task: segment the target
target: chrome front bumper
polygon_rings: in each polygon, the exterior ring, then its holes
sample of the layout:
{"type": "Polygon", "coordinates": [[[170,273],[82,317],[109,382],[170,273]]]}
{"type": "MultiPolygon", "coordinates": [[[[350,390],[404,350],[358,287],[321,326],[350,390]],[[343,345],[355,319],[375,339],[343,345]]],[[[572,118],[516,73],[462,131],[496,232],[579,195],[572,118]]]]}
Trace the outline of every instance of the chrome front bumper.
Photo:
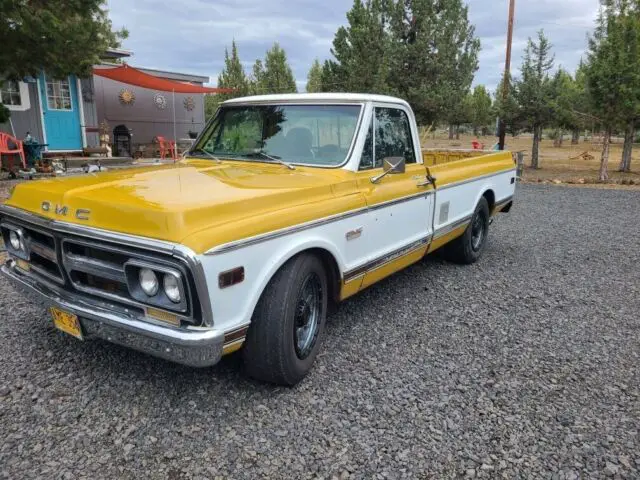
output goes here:
{"type": "Polygon", "coordinates": [[[177,328],[144,322],[125,312],[116,312],[109,308],[89,303],[66,291],[58,291],[38,283],[16,271],[13,260],[8,259],[2,266],[0,270],[13,286],[31,299],[47,308],[54,306],[78,316],[82,327],[84,337],[88,339],[99,338],[175,362],[194,367],[202,367],[216,364],[222,355],[224,340],[224,332],[206,327],[177,328]]]}

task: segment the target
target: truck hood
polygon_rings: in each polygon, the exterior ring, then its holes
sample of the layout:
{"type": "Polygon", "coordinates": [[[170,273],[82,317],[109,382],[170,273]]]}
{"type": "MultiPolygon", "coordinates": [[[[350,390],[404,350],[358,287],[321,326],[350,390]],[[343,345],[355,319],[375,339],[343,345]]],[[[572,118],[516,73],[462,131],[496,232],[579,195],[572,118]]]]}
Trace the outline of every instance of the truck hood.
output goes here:
{"type": "Polygon", "coordinates": [[[49,179],[19,184],[6,204],[56,220],[108,230],[187,244],[197,252],[219,243],[257,234],[333,213],[349,207],[330,201],[338,196],[353,196],[356,191],[354,174],[340,169],[325,169],[302,167],[291,170],[284,166],[253,162],[227,161],[216,163],[206,160],[186,160],[174,165],[117,170],[74,177],[49,179]],[[218,226],[224,234],[216,236],[197,234],[204,231],[210,232],[218,226]],[[89,211],[87,220],[79,219],[76,214],[79,209],[89,211]],[[190,244],[184,240],[189,237],[199,237],[190,244]],[[326,203],[327,212],[320,211],[326,203]],[[48,210],[42,206],[48,202],[48,210]],[[231,228],[235,225],[243,228],[231,228]]]}

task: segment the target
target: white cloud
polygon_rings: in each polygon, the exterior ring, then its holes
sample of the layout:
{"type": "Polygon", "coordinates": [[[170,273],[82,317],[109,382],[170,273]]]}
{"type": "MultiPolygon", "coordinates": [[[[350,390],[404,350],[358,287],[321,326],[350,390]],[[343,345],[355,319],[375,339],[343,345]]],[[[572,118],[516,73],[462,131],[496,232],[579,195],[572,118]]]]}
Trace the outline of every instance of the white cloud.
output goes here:
{"type": "MultiPolygon", "coordinates": [[[[346,22],[346,13],[353,3],[349,0],[269,0],[182,0],[178,2],[167,2],[159,0],[109,0],[110,17],[116,27],[127,26],[131,36],[122,45],[135,53],[130,62],[135,65],[210,76],[214,84],[223,65],[225,46],[230,47],[232,39],[236,40],[243,63],[249,71],[256,58],[263,58],[266,51],[276,40],[285,49],[301,90],[305,83],[308,70],[315,58],[328,59],[333,36],[338,27],[346,22]]],[[[586,35],[591,29],[598,10],[598,0],[517,0],[512,61],[513,73],[517,73],[527,38],[536,34],[537,30],[543,29],[552,42],[557,62],[570,71],[576,67],[586,47],[586,35]]],[[[480,55],[480,68],[476,76],[476,83],[483,83],[494,89],[504,67],[504,53],[506,38],[507,0],[468,0],[469,14],[484,47],[480,55]]]]}

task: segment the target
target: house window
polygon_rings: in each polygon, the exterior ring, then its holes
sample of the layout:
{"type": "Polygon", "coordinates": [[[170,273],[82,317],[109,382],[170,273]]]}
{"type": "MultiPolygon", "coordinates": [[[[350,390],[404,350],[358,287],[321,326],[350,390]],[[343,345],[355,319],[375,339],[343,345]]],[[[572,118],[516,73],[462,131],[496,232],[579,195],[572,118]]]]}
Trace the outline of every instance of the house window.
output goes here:
{"type": "Polygon", "coordinates": [[[4,104],[9,110],[16,111],[24,111],[30,109],[29,89],[27,83],[21,81],[7,80],[0,80],[0,103],[4,104]]]}
{"type": "Polygon", "coordinates": [[[19,82],[11,80],[5,80],[0,88],[1,96],[1,102],[6,106],[18,106],[18,107],[22,105],[20,86],[19,82]]]}
{"type": "Polygon", "coordinates": [[[68,79],[58,80],[47,79],[46,85],[47,89],[47,102],[49,110],[72,110],[70,87],[69,80],[68,79]]]}

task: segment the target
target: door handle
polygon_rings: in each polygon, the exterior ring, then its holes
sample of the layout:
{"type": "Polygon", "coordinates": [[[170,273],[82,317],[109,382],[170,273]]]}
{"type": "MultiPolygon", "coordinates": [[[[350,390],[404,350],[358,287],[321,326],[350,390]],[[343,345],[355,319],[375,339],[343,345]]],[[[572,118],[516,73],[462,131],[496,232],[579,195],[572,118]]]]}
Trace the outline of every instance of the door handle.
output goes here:
{"type": "Polygon", "coordinates": [[[435,188],[435,186],[436,178],[431,176],[432,175],[427,175],[424,180],[417,183],[418,188],[419,187],[423,187],[431,185],[435,188]]]}

